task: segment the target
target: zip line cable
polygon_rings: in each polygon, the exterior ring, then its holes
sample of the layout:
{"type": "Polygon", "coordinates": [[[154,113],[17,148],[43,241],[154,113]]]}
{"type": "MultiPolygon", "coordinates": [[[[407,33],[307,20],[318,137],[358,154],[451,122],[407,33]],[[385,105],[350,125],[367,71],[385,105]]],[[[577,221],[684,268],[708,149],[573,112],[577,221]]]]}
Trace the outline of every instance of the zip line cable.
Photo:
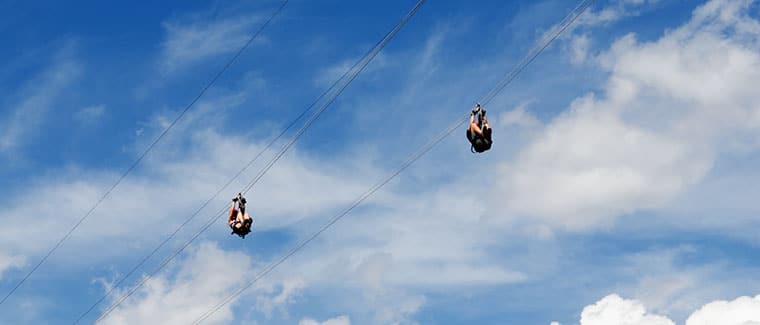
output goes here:
{"type": "MultiPolygon", "coordinates": [[[[358,198],[354,203],[341,213],[335,216],[318,230],[293,248],[275,262],[260,272],[244,286],[224,299],[196,320],[193,324],[199,324],[219,310],[225,305],[233,301],[241,294],[308,244],[349,213],[377,191],[384,186],[432,149],[467,121],[467,119],[458,120],[417,151],[396,170],[386,178],[372,187],[358,198]]],[[[543,45],[536,47],[528,53],[525,59],[521,61],[511,73],[504,77],[484,99],[483,102],[489,102],[502,90],[528,65],[562,33],[586,11],[595,0],[582,0],[561,22],[554,30],[552,37],[545,37],[543,45]]]]}
{"type": "Polygon", "coordinates": [[[262,278],[271,272],[278,266],[312,241],[355,208],[412,164],[430,150],[452,132],[460,127],[464,121],[458,121],[443,132],[434,140],[427,144],[410,158],[405,161],[396,171],[384,180],[375,185],[353,202],[351,206],[338,215],[334,217],[317,231],[294,247],[288,253],[284,255],[275,263],[270,265],[263,271],[256,275],[254,279],[233,294],[227,297],[221,302],[205,313],[192,324],[199,324],[212,315],[222,307],[229,303],[262,278]]]}
{"type": "Polygon", "coordinates": [[[370,56],[360,65],[356,73],[351,75],[345,83],[338,89],[336,94],[328,99],[326,103],[306,122],[305,126],[301,128],[289,143],[280,150],[280,151],[268,164],[248,185],[243,192],[246,193],[257,183],[300,137],[316,120],[337,98],[372,60],[387,44],[397,33],[412,17],[422,6],[426,0],[419,0],[417,3],[407,14],[376,46],[373,50],[369,52],[370,56]]]}
{"type": "MultiPolygon", "coordinates": [[[[246,188],[244,191],[247,191],[261,179],[266,173],[282,156],[295,142],[316,119],[342,92],[385,46],[409,19],[414,14],[410,12],[405,18],[401,21],[370,51],[351,68],[354,68],[360,64],[360,68],[355,70],[353,74],[350,78],[345,78],[352,69],[350,69],[333,85],[335,86],[342,80],[346,80],[343,85],[322,107],[319,111],[315,112],[306,124],[301,128],[290,142],[280,150],[280,151],[267,165],[246,188]]],[[[102,319],[132,294],[157,273],[187,247],[213,224],[218,216],[213,216],[199,232],[168,258],[152,273],[143,279],[138,285],[133,288],[123,297],[108,309],[100,319],[102,319]]],[[[414,12],[425,2],[421,0],[413,10],[414,12]]],[[[223,215],[225,208],[217,215],[223,215]]]]}
{"type": "MultiPolygon", "coordinates": [[[[147,255],[140,260],[134,267],[119,280],[97,301],[73,323],[76,324],[106,298],[110,295],[113,290],[121,285],[126,279],[140,268],[148,260],[156,254],[158,250],[166,244],[178,234],[180,230],[186,226],[191,221],[216,198],[253,164],[265,152],[304,116],[316,103],[316,102],[305,110],[287,126],[261,150],[242,168],[224,184],[222,188],[218,190],[197,209],[193,214],[147,255]]],[[[324,93],[317,99],[321,99],[324,95],[324,93]]],[[[220,213],[224,213],[225,207],[220,213]]]]}
{"type": "MultiPolygon", "coordinates": [[[[332,90],[333,93],[323,104],[297,132],[293,137],[267,164],[245,188],[244,192],[249,191],[271,168],[300,137],[355,79],[395,36],[417,11],[424,4],[425,0],[420,0],[414,8],[403,18],[368,52],[358,61],[342,76],[306,110],[291,125],[299,119],[332,90]],[[342,81],[344,83],[338,88],[342,81]]],[[[213,224],[216,219],[226,211],[225,207],[221,212],[214,216],[189,240],[178,250],[169,257],[153,272],[147,276],[143,277],[142,281],[130,290],[126,294],[107,309],[96,321],[100,321],[106,317],[117,307],[133,294],[172,260],[177,256],[213,224]]],[[[274,143],[275,139],[270,144],[274,143]]]]}
{"type": "Polygon", "coordinates": [[[75,224],[19,282],[10,291],[0,302],[0,306],[52,255],[71,235],[100,205],[110,194],[140,163],[156,145],[200,99],[218,80],[232,65],[269,24],[283,9],[289,0],[284,0],[280,6],[259,28],[199,93],[183,110],[164,130],[144,151],[130,167],[122,173],[115,183],[102,195],[83,217],[80,218],[75,224]]]}
{"type": "MultiPolygon", "coordinates": [[[[275,137],[267,143],[267,145],[261,150],[242,168],[224,184],[222,188],[218,190],[197,209],[193,214],[147,255],[140,260],[132,269],[119,280],[97,301],[73,323],[76,324],[106,298],[110,295],[112,291],[121,285],[126,279],[140,268],[148,260],[152,257],[166,244],[172,239],[191,221],[235,180],[239,177],[265,152],[290,130],[291,128],[313,108],[330,92],[335,88],[339,81],[346,77],[359,63],[358,61],[350,68],[311,104],[294,119],[275,137]]],[[[226,205],[217,215],[222,215],[227,209],[226,205]]]]}

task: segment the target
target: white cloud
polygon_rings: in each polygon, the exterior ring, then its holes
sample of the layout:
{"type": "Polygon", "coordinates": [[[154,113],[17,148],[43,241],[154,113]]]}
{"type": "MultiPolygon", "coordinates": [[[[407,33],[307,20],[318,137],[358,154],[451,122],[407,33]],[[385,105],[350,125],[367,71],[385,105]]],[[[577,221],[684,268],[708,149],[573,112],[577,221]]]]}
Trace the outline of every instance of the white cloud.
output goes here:
{"type": "Polygon", "coordinates": [[[279,285],[279,293],[271,283],[262,283],[257,289],[271,295],[260,295],[256,297],[256,306],[267,318],[271,318],[274,311],[279,308],[279,311],[283,314],[287,316],[287,311],[284,307],[290,304],[294,303],[306,286],[305,281],[299,278],[292,279],[283,279],[279,285]]]}
{"type": "Polygon", "coordinates": [[[638,15],[648,7],[661,1],[659,0],[623,0],[619,1],[614,1],[607,7],[594,11],[593,8],[589,8],[586,13],[578,19],[575,26],[592,26],[609,24],[625,18],[638,15]]]}
{"type": "Polygon", "coordinates": [[[11,109],[6,110],[12,113],[0,119],[0,153],[9,151],[29,141],[29,138],[34,137],[48,117],[48,111],[54,108],[58,99],[62,96],[64,91],[82,74],[82,66],[70,56],[71,45],[67,45],[54,57],[52,65],[33,78],[27,84],[20,92],[21,99],[11,109]]]}
{"type": "MultiPolygon", "coordinates": [[[[328,65],[318,71],[314,79],[314,85],[320,88],[325,88],[330,86],[339,78],[345,74],[356,62],[362,58],[366,51],[370,49],[372,45],[368,44],[362,44],[365,46],[360,49],[362,54],[341,61],[331,65],[328,65]]],[[[381,71],[393,62],[388,61],[385,54],[379,52],[370,64],[365,67],[361,74],[365,78],[374,72],[381,71]]],[[[356,71],[357,67],[350,71],[356,71]]]]}
{"type": "Polygon", "coordinates": [[[2,280],[4,271],[8,270],[12,268],[16,268],[21,267],[25,265],[25,260],[22,256],[8,255],[6,253],[0,252],[0,280],[2,280]]]}
{"type": "Polygon", "coordinates": [[[468,186],[475,186],[468,181],[462,183],[439,187],[432,193],[416,192],[415,198],[408,198],[402,193],[391,192],[378,200],[375,204],[380,204],[385,212],[363,213],[343,220],[340,229],[356,229],[340,236],[327,238],[328,247],[352,247],[334,252],[334,256],[321,256],[328,261],[320,267],[329,267],[324,273],[334,273],[340,261],[349,256],[348,277],[355,279],[368,288],[407,287],[439,288],[447,286],[463,286],[492,285],[525,281],[526,275],[509,269],[506,265],[490,262],[485,251],[488,244],[499,241],[481,228],[485,226],[478,212],[473,213],[473,209],[477,209],[477,197],[467,190],[468,186]],[[422,196],[426,200],[418,200],[422,196]]]}
{"type": "MultiPolygon", "coordinates": [[[[166,34],[166,39],[163,44],[162,66],[166,71],[170,72],[187,65],[195,63],[201,60],[222,54],[235,52],[247,42],[257,23],[261,22],[261,17],[255,16],[241,16],[218,21],[200,21],[184,22],[168,21],[163,24],[166,34]]],[[[259,35],[258,43],[262,42],[259,35]]]]}
{"type": "Polygon", "coordinates": [[[391,324],[395,325],[406,324],[414,325],[419,324],[412,320],[412,316],[425,304],[426,298],[421,295],[400,295],[396,293],[380,296],[374,296],[371,301],[374,303],[376,310],[376,324],[391,324]]]}
{"type": "Polygon", "coordinates": [[[687,319],[686,325],[710,325],[714,324],[729,325],[760,325],[760,295],[753,297],[740,297],[732,301],[715,301],[707,304],[698,310],[687,319]]]}
{"type": "Polygon", "coordinates": [[[527,148],[522,151],[515,163],[504,167],[507,180],[505,199],[513,210],[523,215],[533,216],[568,229],[584,229],[597,226],[610,217],[632,212],[636,209],[657,207],[687,186],[692,184],[705,173],[709,163],[699,159],[684,144],[639,127],[627,124],[613,113],[586,106],[594,100],[590,99],[576,104],[573,111],[550,124],[544,133],[527,148]]]}
{"type": "Polygon", "coordinates": [[[685,266],[678,262],[699,252],[692,246],[680,246],[666,249],[655,249],[638,252],[624,257],[618,274],[624,274],[630,284],[629,288],[617,286],[617,291],[634,296],[651,310],[661,314],[667,314],[673,316],[681,316],[688,315],[695,307],[712,298],[734,288],[733,278],[744,276],[732,275],[724,275],[728,272],[720,264],[707,264],[685,266]],[[711,281],[715,286],[706,287],[700,284],[711,281]]]}
{"type": "MultiPolygon", "coordinates": [[[[584,308],[581,314],[580,325],[676,325],[672,320],[664,316],[648,313],[643,304],[636,300],[624,299],[614,293],[597,302],[584,308]]],[[[708,303],[696,311],[686,320],[685,325],[755,325],[760,324],[760,294],[754,298],[750,297],[740,297],[732,301],[716,301],[708,303]]]]}
{"type": "MultiPolygon", "coordinates": [[[[450,187],[441,187],[430,193],[419,191],[410,199],[401,189],[391,186],[378,194],[372,209],[356,211],[339,222],[326,234],[287,262],[294,266],[277,270],[281,277],[301,275],[300,270],[310,270],[304,276],[312,286],[357,290],[360,294],[348,295],[346,304],[356,309],[351,312],[372,315],[375,324],[411,324],[415,314],[428,300],[420,291],[495,286],[524,281],[528,278],[525,274],[510,269],[519,267],[518,263],[503,262],[500,258],[495,259],[487,251],[491,245],[504,240],[496,234],[491,234],[481,220],[478,212],[474,213],[476,199],[466,188],[473,184],[457,184],[450,187]]],[[[312,225],[306,231],[310,232],[318,226],[312,225]]]]}
{"type": "MultiPolygon", "coordinates": [[[[369,65],[361,73],[362,79],[371,79],[374,73],[382,73],[400,66],[398,61],[406,61],[413,60],[415,63],[410,70],[405,72],[409,81],[403,88],[404,92],[398,96],[402,99],[394,105],[413,106],[418,105],[419,101],[420,90],[425,88],[425,84],[440,68],[437,58],[448,34],[451,34],[452,30],[451,26],[438,26],[426,40],[421,48],[412,50],[408,53],[393,53],[393,58],[386,52],[379,52],[369,65]]],[[[362,57],[357,53],[354,57],[348,58],[322,68],[317,74],[314,80],[314,84],[321,87],[325,87],[332,84],[362,57]]],[[[354,46],[355,52],[364,55],[374,44],[363,43],[358,46],[354,46]]],[[[362,103],[363,107],[368,103],[362,103]]]]}
{"type": "Polygon", "coordinates": [[[528,106],[531,102],[527,102],[519,105],[512,110],[501,113],[498,118],[499,126],[504,127],[512,126],[513,125],[521,128],[525,128],[532,129],[541,126],[541,121],[537,118],[528,110],[528,106]]]}
{"type": "MultiPolygon", "coordinates": [[[[256,87],[257,81],[252,78],[240,84],[240,89],[230,90],[220,90],[212,88],[203,98],[194,104],[192,108],[183,115],[180,121],[173,126],[171,131],[162,139],[161,143],[171,142],[172,144],[179,145],[187,144],[187,140],[194,140],[191,138],[203,136],[202,131],[211,128],[223,131],[228,124],[229,113],[244,104],[250,99],[256,87]]],[[[142,153],[145,148],[174,121],[181,112],[185,110],[186,106],[177,107],[163,107],[138,124],[135,135],[142,138],[135,142],[132,147],[135,155],[142,153]]]]}
{"type": "MultiPolygon", "coordinates": [[[[233,136],[222,136],[209,129],[190,135],[192,150],[175,153],[157,152],[142,164],[146,174],[136,173],[127,178],[81,226],[48,263],[59,263],[69,268],[78,268],[87,265],[102,265],[104,261],[146,251],[185,220],[242,166],[243,159],[247,160],[263,148],[263,144],[251,144],[246,139],[233,136]],[[103,223],[117,222],[119,227],[104,227],[103,223]],[[92,246],[104,247],[95,251],[90,250],[92,246]],[[88,256],[71,260],[70,256],[88,256]],[[238,151],[241,155],[229,155],[238,151]]],[[[118,175],[116,171],[64,169],[28,179],[24,186],[34,187],[34,197],[23,191],[4,197],[0,220],[4,225],[0,231],[0,256],[5,256],[0,264],[0,271],[19,266],[20,261],[34,260],[52,246],[62,230],[68,230],[97,200],[118,175]],[[21,216],[43,215],[31,229],[28,219],[21,216]],[[30,236],[39,239],[30,242],[30,236]]],[[[249,196],[258,231],[290,225],[300,220],[322,215],[353,200],[358,192],[366,187],[361,175],[346,176],[345,170],[364,171],[341,165],[359,162],[329,161],[306,157],[293,152],[263,178],[258,188],[277,189],[281,190],[255,191],[249,196]],[[293,200],[293,195],[300,196],[303,200],[293,200]]],[[[246,182],[256,174],[263,163],[263,159],[235,182],[188,225],[182,233],[195,232],[200,223],[213,217],[246,182]]],[[[229,235],[220,216],[220,223],[207,232],[212,235],[229,235]]]]}
{"type": "Polygon", "coordinates": [[[587,35],[583,34],[572,38],[570,43],[571,57],[571,62],[574,64],[580,64],[584,63],[589,55],[590,45],[590,39],[587,35]]]}
{"type": "Polygon", "coordinates": [[[652,42],[638,42],[632,34],[615,41],[610,50],[598,57],[598,65],[611,73],[603,96],[587,95],[576,100],[568,111],[556,118],[521,151],[514,162],[503,166],[500,200],[506,202],[506,208],[520,216],[530,216],[540,223],[571,230],[591,229],[610,225],[618,216],[644,209],[659,209],[700,182],[711,169],[717,156],[735,150],[756,150],[760,145],[748,136],[760,129],[760,94],[753,85],[760,77],[760,34],[753,27],[758,23],[746,14],[747,1],[712,1],[697,9],[691,21],[652,42]]]}
{"type": "MultiPolygon", "coordinates": [[[[649,314],[665,315],[676,321],[683,321],[700,306],[719,297],[729,297],[748,292],[758,292],[760,285],[750,280],[757,272],[757,268],[745,265],[729,264],[724,260],[714,261],[709,258],[699,263],[685,262],[692,261],[695,257],[706,258],[704,249],[700,246],[685,245],[658,249],[649,249],[619,256],[611,259],[593,257],[591,262],[595,266],[590,269],[583,268],[592,274],[588,276],[597,284],[587,288],[596,294],[600,294],[600,289],[607,292],[613,292],[624,297],[633,297],[645,307],[649,314]]],[[[574,276],[584,278],[584,274],[574,276]]]]}
{"type": "Polygon", "coordinates": [[[76,112],[74,116],[76,120],[83,124],[91,124],[96,122],[104,116],[105,110],[105,105],[95,105],[91,106],[85,107],[76,112]]]}
{"type": "Polygon", "coordinates": [[[605,297],[596,303],[585,307],[581,314],[580,325],[676,325],[672,320],[662,316],[649,314],[640,302],[633,300],[626,300],[614,294],[605,297]]]}
{"type": "MultiPolygon", "coordinates": [[[[200,243],[179,268],[175,276],[171,277],[165,274],[150,279],[136,294],[129,298],[98,324],[185,324],[193,322],[210,308],[248,280],[244,275],[252,273],[250,258],[243,253],[222,251],[215,243],[200,243]]],[[[206,320],[207,324],[216,324],[227,323],[233,319],[231,305],[226,305],[206,320]]],[[[120,292],[116,297],[120,297],[124,292],[120,292]]]]}
{"type": "Polygon", "coordinates": [[[299,321],[299,325],[351,325],[350,318],[347,316],[340,316],[333,318],[329,319],[322,322],[309,318],[305,318],[299,321]]]}

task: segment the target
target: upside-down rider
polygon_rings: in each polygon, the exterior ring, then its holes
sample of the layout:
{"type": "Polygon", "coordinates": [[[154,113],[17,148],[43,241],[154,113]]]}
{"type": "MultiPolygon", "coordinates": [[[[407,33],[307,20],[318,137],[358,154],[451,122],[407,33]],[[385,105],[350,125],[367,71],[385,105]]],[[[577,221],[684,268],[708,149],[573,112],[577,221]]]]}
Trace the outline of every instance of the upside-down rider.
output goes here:
{"type": "Polygon", "coordinates": [[[474,152],[481,153],[490,149],[492,145],[492,130],[486,118],[486,110],[482,108],[479,103],[472,109],[471,113],[469,126],[467,132],[467,138],[471,144],[471,151],[474,152]]]}
{"type": "Polygon", "coordinates": [[[232,204],[228,218],[228,224],[232,230],[231,234],[235,234],[243,238],[249,233],[251,232],[252,219],[246,210],[246,200],[239,192],[236,197],[232,199],[232,204]]]}

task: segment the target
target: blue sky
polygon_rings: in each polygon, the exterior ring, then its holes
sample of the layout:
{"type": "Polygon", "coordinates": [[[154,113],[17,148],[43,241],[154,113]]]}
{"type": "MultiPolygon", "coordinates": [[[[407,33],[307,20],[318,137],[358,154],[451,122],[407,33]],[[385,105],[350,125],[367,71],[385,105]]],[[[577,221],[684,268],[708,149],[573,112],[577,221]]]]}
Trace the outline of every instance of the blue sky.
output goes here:
{"type": "MultiPolygon", "coordinates": [[[[473,155],[461,129],[312,243],[206,321],[211,324],[641,324],[743,324],[760,321],[758,214],[760,130],[760,3],[747,0],[622,0],[598,2],[487,107],[494,129],[494,148],[484,155],[473,155]]],[[[71,3],[3,1],[0,6],[0,129],[0,293],[5,295],[168,125],[280,3],[268,0],[110,4],[94,1],[71,3]]],[[[429,1],[248,195],[256,229],[245,241],[230,235],[222,217],[169,265],[101,322],[105,324],[187,324],[196,318],[343,209],[484,96],[575,3],[550,0],[527,3],[512,1],[429,1]]],[[[394,25],[415,4],[411,1],[293,1],[103,204],[0,309],[0,324],[70,324],[136,263],[189,216],[394,25]]],[[[256,174],[273,152],[264,156],[116,292],[122,294],[192,236],[256,174]]],[[[110,296],[83,320],[91,324],[118,297],[110,296]]]]}

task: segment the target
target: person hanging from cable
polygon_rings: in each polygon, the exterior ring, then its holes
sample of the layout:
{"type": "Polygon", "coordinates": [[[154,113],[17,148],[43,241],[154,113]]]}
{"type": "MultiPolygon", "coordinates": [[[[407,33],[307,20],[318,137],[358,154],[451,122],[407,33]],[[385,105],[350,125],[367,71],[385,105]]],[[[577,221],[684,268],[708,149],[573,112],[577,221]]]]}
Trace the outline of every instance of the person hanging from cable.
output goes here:
{"type": "Polygon", "coordinates": [[[236,234],[244,239],[246,235],[251,232],[252,219],[246,210],[246,200],[239,192],[236,197],[232,199],[232,204],[228,218],[228,224],[232,230],[232,234],[236,234]]]}
{"type": "Polygon", "coordinates": [[[469,126],[467,132],[467,138],[471,144],[471,151],[474,152],[481,153],[490,149],[492,145],[492,130],[486,118],[486,110],[481,108],[480,102],[472,109],[469,126]]]}

